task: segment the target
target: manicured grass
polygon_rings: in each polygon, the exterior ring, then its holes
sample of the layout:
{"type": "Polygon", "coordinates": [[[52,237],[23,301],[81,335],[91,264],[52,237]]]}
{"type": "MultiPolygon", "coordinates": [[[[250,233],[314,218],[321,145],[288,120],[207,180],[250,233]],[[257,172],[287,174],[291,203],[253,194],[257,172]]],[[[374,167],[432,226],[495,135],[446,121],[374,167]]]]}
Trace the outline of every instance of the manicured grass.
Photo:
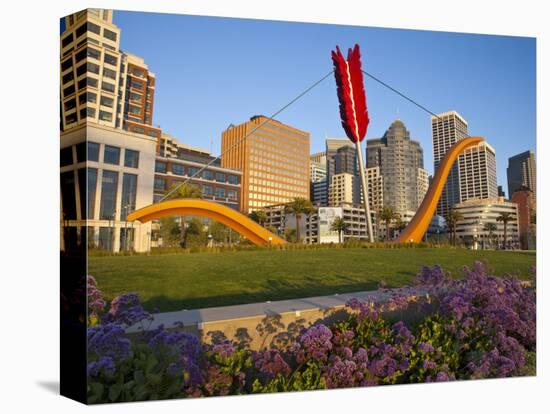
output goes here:
{"type": "Polygon", "coordinates": [[[381,279],[390,287],[398,287],[408,284],[423,265],[440,265],[455,277],[461,277],[464,265],[471,266],[475,260],[486,261],[496,275],[512,274],[526,279],[530,267],[535,264],[535,253],[514,251],[474,251],[462,249],[431,248],[370,249],[349,248],[343,249],[299,250],[269,250],[162,255],[154,256],[121,256],[89,257],[89,274],[95,276],[101,289],[109,300],[122,293],[138,292],[148,310],[165,311],[200,308],[333,294],[376,289],[381,279]]]}

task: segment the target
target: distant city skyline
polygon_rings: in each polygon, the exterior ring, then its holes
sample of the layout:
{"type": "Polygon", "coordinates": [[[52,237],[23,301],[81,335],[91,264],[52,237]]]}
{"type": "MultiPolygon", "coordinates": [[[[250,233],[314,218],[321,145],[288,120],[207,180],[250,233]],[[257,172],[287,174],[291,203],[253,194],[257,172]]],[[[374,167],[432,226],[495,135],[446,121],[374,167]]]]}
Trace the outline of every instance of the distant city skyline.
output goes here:
{"type": "MultiPolygon", "coordinates": [[[[143,57],[157,77],[153,122],[184,143],[209,149],[217,156],[220,152],[222,131],[229,125],[244,122],[256,114],[270,115],[331,70],[330,51],[337,44],[346,49],[357,42],[362,46],[363,68],[437,113],[455,110],[468,119],[471,135],[483,135],[496,151],[498,184],[507,187],[506,169],[509,157],[528,150],[536,151],[535,126],[535,39],[504,36],[479,35],[334,25],[266,21],[119,11],[115,10],[113,22],[122,29],[121,48],[143,57]]],[[[366,139],[380,137],[395,119],[402,119],[424,149],[425,168],[433,174],[433,153],[430,115],[370,79],[364,78],[371,121],[366,139]]],[[[340,122],[334,80],[331,76],[275,119],[311,133],[311,153],[324,150],[326,137],[345,137],[340,122]]]]}

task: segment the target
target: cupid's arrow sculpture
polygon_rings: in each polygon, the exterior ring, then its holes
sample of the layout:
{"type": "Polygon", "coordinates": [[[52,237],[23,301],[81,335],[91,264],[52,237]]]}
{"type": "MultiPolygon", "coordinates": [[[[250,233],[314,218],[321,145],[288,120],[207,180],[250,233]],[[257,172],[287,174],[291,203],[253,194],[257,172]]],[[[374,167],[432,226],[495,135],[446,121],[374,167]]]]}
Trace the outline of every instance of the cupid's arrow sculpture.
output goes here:
{"type": "Polygon", "coordinates": [[[367,183],[365,175],[361,145],[361,141],[365,138],[369,122],[365,91],[363,81],[363,74],[361,70],[361,64],[359,46],[357,43],[353,49],[348,49],[348,56],[346,60],[337,45],[336,51],[332,51],[332,58],[334,66],[334,71],[337,87],[337,93],[340,105],[340,110],[342,125],[348,138],[355,143],[360,173],[363,196],[363,201],[366,218],[368,237],[370,242],[374,242],[369,203],[367,183]]]}

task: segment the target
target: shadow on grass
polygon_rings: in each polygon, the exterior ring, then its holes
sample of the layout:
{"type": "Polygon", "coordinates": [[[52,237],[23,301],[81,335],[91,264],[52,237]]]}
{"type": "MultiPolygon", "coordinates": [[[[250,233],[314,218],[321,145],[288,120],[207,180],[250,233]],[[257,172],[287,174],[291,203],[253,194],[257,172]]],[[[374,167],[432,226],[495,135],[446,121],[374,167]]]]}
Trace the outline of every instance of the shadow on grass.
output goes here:
{"type": "Polygon", "coordinates": [[[160,295],[145,299],[142,302],[145,309],[152,312],[164,312],[177,311],[185,309],[194,309],[223,306],[227,306],[270,301],[274,301],[292,299],[297,299],[320,296],[375,290],[379,287],[378,282],[373,281],[334,286],[323,286],[315,285],[296,288],[277,283],[269,284],[270,288],[260,292],[250,293],[244,293],[225,295],[214,295],[205,297],[187,298],[175,298],[164,295],[160,295]]]}

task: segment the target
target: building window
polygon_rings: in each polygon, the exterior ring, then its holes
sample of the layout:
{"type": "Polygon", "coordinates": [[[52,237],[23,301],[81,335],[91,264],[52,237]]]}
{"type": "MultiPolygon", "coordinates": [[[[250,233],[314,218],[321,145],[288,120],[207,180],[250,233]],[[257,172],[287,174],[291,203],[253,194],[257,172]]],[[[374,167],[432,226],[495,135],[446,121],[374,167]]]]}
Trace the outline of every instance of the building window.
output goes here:
{"type": "Polygon", "coordinates": [[[156,177],[155,176],[154,185],[154,189],[160,191],[165,191],[166,187],[166,181],[164,178],[156,177]]]}
{"type": "Polygon", "coordinates": [[[188,176],[191,177],[195,176],[198,173],[199,169],[194,167],[188,167],[188,176]]]}
{"type": "Polygon", "coordinates": [[[130,100],[137,101],[141,101],[142,99],[142,95],[138,94],[134,92],[131,92],[129,96],[130,98],[130,100]]]}
{"type": "Polygon", "coordinates": [[[108,77],[106,78],[116,79],[116,71],[106,68],[104,68],[103,71],[103,76],[108,77]]]}
{"type": "Polygon", "coordinates": [[[60,166],[62,167],[66,166],[74,164],[73,163],[73,159],[72,148],[70,145],[69,147],[63,148],[60,151],[60,166]]]}
{"type": "Polygon", "coordinates": [[[73,37],[72,33],[71,33],[62,40],[62,47],[66,47],[68,45],[73,41],[73,37]]]}
{"type": "Polygon", "coordinates": [[[140,82],[134,81],[136,80],[131,80],[131,87],[137,90],[142,90],[143,88],[143,84],[140,82]]]}
{"type": "Polygon", "coordinates": [[[65,84],[70,81],[74,79],[74,75],[72,71],[62,77],[62,83],[65,84]]]}
{"type": "Polygon", "coordinates": [[[70,114],[66,115],[65,120],[65,122],[67,125],[72,123],[76,123],[77,121],[77,114],[75,113],[70,114]]]}
{"type": "Polygon", "coordinates": [[[129,105],[128,109],[130,113],[138,115],[141,113],[141,108],[137,106],[131,105],[129,105]]]}
{"type": "Polygon", "coordinates": [[[73,170],[68,172],[62,173],[60,177],[61,181],[61,194],[62,202],[63,220],[71,220],[76,219],[76,201],[75,180],[73,170]]]}
{"type": "Polygon", "coordinates": [[[212,196],[213,194],[213,190],[211,186],[205,185],[202,188],[202,194],[205,196],[212,196]]]}
{"type": "Polygon", "coordinates": [[[139,162],[139,151],[137,151],[129,149],[125,149],[125,154],[124,165],[125,167],[134,168],[138,168],[139,162]]]}
{"type": "Polygon", "coordinates": [[[76,86],[72,85],[63,90],[63,94],[65,98],[66,97],[74,93],[75,93],[75,87],[76,86]]]}
{"type": "Polygon", "coordinates": [[[217,187],[216,189],[215,187],[215,197],[218,198],[225,198],[226,196],[226,192],[224,188],[217,187]]]}
{"type": "Polygon", "coordinates": [[[76,98],[74,98],[69,100],[64,104],[65,108],[65,111],[69,111],[74,108],[76,108],[76,98]]]}
{"type": "Polygon", "coordinates": [[[213,172],[209,170],[204,170],[202,173],[202,178],[208,180],[213,180],[213,172]]]}
{"type": "Polygon", "coordinates": [[[238,185],[239,183],[239,176],[233,175],[228,175],[228,180],[230,184],[238,185]]]}
{"type": "Polygon", "coordinates": [[[135,210],[136,199],[137,189],[137,180],[138,176],[135,174],[124,173],[123,176],[122,192],[121,203],[121,220],[125,220],[128,214],[135,210]]]}
{"type": "Polygon", "coordinates": [[[116,66],[118,61],[117,57],[111,55],[106,53],[105,55],[104,53],[104,62],[111,65],[116,66]]]}
{"type": "Polygon", "coordinates": [[[110,250],[112,250],[113,239],[114,229],[110,227],[100,227],[99,229],[98,246],[99,249],[110,250]]]}
{"type": "Polygon", "coordinates": [[[103,162],[106,163],[115,165],[119,165],[120,161],[120,148],[115,146],[105,145],[104,152],[104,157],[103,162]]]}
{"type": "Polygon", "coordinates": [[[98,84],[98,80],[94,78],[85,78],[78,81],[78,89],[81,90],[85,88],[86,86],[90,86],[96,88],[97,88],[98,84]]]}
{"type": "Polygon", "coordinates": [[[87,22],[87,30],[91,32],[99,35],[100,33],[100,26],[97,25],[93,23],[89,22],[87,22]]]}
{"type": "Polygon", "coordinates": [[[153,137],[158,137],[158,135],[157,131],[151,130],[147,132],[147,135],[153,137]]]}
{"type": "Polygon", "coordinates": [[[217,182],[226,182],[226,174],[224,173],[217,172],[215,176],[217,178],[215,178],[217,182]]]}
{"type": "Polygon", "coordinates": [[[155,166],[155,172],[160,173],[166,173],[167,169],[167,164],[163,162],[156,161],[155,166]]]}
{"type": "Polygon", "coordinates": [[[87,71],[95,74],[99,74],[99,65],[96,64],[91,62],[87,62],[87,71]]]}
{"type": "Polygon", "coordinates": [[[182,176],[185,174],[185,170],[183,165],[177,164],[172,164],[172,172],[173,174],[182,176]]]}
{"type": "Polygon", "coordinates": [[[133,127],[133,132],[141,134],[144,134],[145,132],[145,130],[141,127],[133,127]]]}
{"type": "Polygon", "coordinates": [[[110,108],[114,107],[113,106],[113,99],[106,96],[101,96],[100,103],[100,105],[109,107],[110,108]]]}
{"type": "Polygon", "coordinates": [[[132,74],[138,77],[145,77],[144,71],[138,68],[134,67],[132,69],[132,74]]]}
{"type": "Polygon", "coordinates": [[[82,25],[76,29],[76,36],[77,38],[83,35],[87,31],[86,24],[84,24],[82,25]]]}
{"type": "Polygon", "coordinates": [[[95,108],[87,107],[86,110],[86,117],[93,118],[95,118],[95,108]]]}
{"type": "Polygon", "coordinates": [[[99,152],[100,144],[94,142],[88,141],[87,142],[87,160],[89,161],[93,161],[98,162],[99,160],[99,152]]]}
{"type": "Polygon", "coordinates": [[[228,190],[228,198],[234,200],[238,199],[237,198],[237,191],[235,190],[228,190]]]}
{"type": "Polygon", "coordinates": [[[99,114],[99,119],[104,121],[111,122],[112,120],[112,113],[104,111],[100,111],[99,114]]]}
{"type": "Polygon", "coordinates": [[[61,63],[61,68],[62,72],[72,67],[72,58],[69,58],[61,63]]]}
{"type": "Polygon", "coordinates": [[[108,39],[116,42],[117,38],[117,33],[114,32],[105,28],[104,29],[104,37],[108,39]]]}
{"type": "Polygon", "coordinates": [[[102,90],[105,91],[113,93],[115,92],[115,85],[104,81],[102,83],[102,90]]]}
{"type": "Polygon", "coordinates": [[[118,173],[115,171],[103,170],[102,179],[101,199],[100,208],[100,219],[107,220],[114,220],[115,211],[116,207],[116,194],[118,182],[118,173]]]}

